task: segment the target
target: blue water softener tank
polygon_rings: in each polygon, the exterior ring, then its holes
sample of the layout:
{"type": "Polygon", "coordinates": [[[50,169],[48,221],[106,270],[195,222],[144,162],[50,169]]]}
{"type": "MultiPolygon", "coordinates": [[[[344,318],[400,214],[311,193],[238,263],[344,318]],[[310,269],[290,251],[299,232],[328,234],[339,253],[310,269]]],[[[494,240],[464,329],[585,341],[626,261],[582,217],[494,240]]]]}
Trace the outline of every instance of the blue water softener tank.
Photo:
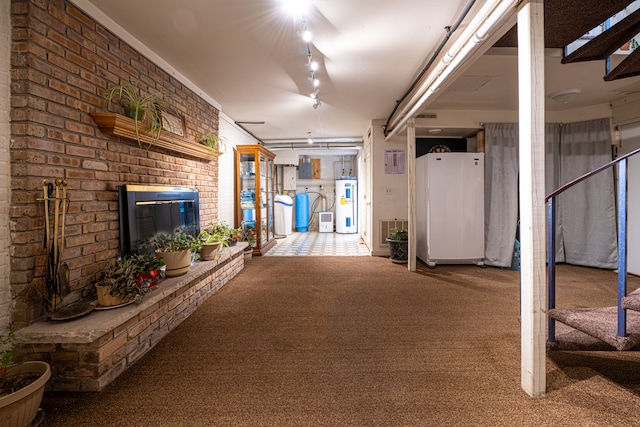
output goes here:
{"type": "Polygon", "coordinates": [[[296,227],[298,232],[307,232],[309,224],[309,197],[307,193],[300,193],[296,195],[296,227]]]}

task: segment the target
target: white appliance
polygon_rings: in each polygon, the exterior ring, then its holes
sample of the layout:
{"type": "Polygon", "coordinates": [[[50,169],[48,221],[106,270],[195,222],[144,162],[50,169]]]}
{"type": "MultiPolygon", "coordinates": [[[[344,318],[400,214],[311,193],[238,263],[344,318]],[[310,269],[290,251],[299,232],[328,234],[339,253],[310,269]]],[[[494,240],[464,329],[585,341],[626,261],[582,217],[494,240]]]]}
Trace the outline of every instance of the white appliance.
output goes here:
{"type": "Polygon", "coordinates": [[[433,267],[438,263],[452,264],[472,262],[482,266],[484,258],[484,153],[430,153],[416,159],[416,194],[417,228],[416,255],[429,266],[433,267]]]}
{"type": "Polygon", "coordinates": [[[319,232],[323,233],[324,232],[333,232],[333,212],[320,212],[319,215],[319,232]]]}
{"type": "Polygon", "coordinates": [[[336,232],[347,234],[357,232],[357,180],[354,178],[344,178],[336,180],[335,190],[336,192],[336,232]]]}
{"type": "Polygon", "coordinates": [[[279,194],[275,196],[274,207],[274,234],[280,236],[284,236],[292,234],[293,202],[292,198],[287,195],[279,194]]]}

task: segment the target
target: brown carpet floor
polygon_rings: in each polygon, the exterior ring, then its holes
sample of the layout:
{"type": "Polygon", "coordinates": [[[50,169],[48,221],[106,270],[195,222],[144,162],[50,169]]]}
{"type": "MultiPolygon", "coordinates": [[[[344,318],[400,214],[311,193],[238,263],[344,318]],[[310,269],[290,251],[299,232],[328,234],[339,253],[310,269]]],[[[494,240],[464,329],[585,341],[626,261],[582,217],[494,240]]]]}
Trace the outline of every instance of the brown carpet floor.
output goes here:
{"type": "MultiPolygon", "coordinates": [[[[46,393],[42,404],[46,414],[43,426],[571,426],[640,425],[640,356],[637,352],[591,351],[549,351],[546,398],[530,398],[520,388],[519,272],[502,269],[439,265],[433,271],[423,267],[415,274],[380,257],[254,257],[242,272],[157,345],[148,354],[101,393],[46,393]]],[[[615,274],[609,271],[560,265],[558,269],[558,303],[576,307],[615,304],[615,274]]],[[[640,286],[636,278],[631,280],[630,287],[640,286]]]]}

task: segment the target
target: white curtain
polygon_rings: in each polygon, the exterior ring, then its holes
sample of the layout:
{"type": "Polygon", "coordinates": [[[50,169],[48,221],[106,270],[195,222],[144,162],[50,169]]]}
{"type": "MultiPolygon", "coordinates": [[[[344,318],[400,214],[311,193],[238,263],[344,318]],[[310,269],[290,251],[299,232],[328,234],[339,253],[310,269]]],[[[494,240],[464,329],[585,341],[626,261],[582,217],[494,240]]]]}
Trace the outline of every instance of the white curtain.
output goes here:
{"type": "MultiPolygon", "coordinates": [[[[566,262],[572,264],[612,269],[617,267],[617,241],[614,178],[614,168],[609,168],[571,188],[559,196],[561,211],[558,216],[561,223],[565,257],[566,262]]],[[[611,131],[609,118],[589,121],[565,124],[561,129],[560,181],[562,185],[612,160],[611,143],[611,131]]]]}
{"type": "MultiPolygon", "coordinates": [[[[601,173],[569,190],[557,199],[556,208],[557,215],[556,234],[556,261],[603,268],[616,268],[617,259],[615,209],[613,174],[613,170],[601,173]]],[[[509,267],[512,259],[518,221],[518,124],[509,123],[499,124],[485,124],[485,263],[490,266],[509,267]]],[[[546,124],[545,194],[549,194],[560,186],[581,175],[609,162],[611,158],[611,136],[608,118],[562,125],[546,124]]]]}
{"type": "Polygon", "coordinates": [[[485,263],[490,266],[505,267],[510,267],[512,259],[517,228],[518,210],[518,124],[507,123],[505,124],[486,124],[485,129],[485,263]]]}

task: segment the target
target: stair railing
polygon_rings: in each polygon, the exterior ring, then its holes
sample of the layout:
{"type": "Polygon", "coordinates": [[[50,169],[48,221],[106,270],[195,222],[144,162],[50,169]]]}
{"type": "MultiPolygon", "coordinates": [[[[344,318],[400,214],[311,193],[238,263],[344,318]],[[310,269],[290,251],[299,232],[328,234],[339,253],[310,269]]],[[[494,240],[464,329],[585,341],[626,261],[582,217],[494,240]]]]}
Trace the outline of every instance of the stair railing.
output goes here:
{"type": "MultiPolygon", "coordinates": [[[[626,310],[622,308],[622,300],[627,294],[627,172],[628,158],[640,152],[639,148],[589,172],[565,184],[546,196],[547,210],[547,252],[548,310],[554,309],[556,302],[555,298],[556,286],[555,280],[556,274],[556,199],[558,195],[577,184],[613,166],[618,165],[617,216],[618,237],[617,241],[618,251],[617,318],[617,335],[621,337],[626,336],[626,310]]],[[[548,342],[555,342],[555,320],[548,317],[548,342]]]]}

